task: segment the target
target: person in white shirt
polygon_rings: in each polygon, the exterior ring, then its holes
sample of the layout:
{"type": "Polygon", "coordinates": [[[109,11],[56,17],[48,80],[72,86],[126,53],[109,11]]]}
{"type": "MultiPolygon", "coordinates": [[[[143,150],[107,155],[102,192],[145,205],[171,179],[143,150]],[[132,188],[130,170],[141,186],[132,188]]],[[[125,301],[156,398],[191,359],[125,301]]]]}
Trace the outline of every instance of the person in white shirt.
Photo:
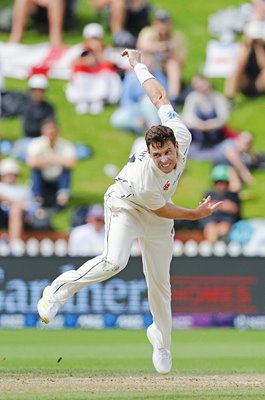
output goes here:
{"type": "Polygon", "coordinates": [[[96,256],[102,253],[104,248],[105,227],[104,224],[104,210],[102,206],[98,204],[95,204],[89,208],[86,217],[86,224],[80,225],[73,228],[69,236],[68,247],[68,254],[71,256],[96,256]]]}
{"type": "Polygon", "coordinates": [[[158,373],[168,373],[171,369],[171,355],[170,351],[172,318],[171,312],[170,263],[172,258],[173,238],[173,219],[180,219],[196,220],[210,215],[219,207],[219,203],[213,204],[210,197],[203,199],[199,206],[194,209],[189,209],[172,204],[171,197],[175,190],[184,168],[191,139],[191,135],[171,105],[165,90],[161,85],[141,62],[141,55],[139,51],[125,49],[121,55],[127,57],[146,93],[157,108],[162,125],[154,126],[146,132],[146,148],[130,156],[128,162],[117,176],[114,183],[107,191],[105,195],[105,211],[106,239],[103,254],[86,262],[79,269],[63,273],[44,289],[43,297],[38,302],[38,312],[43,322],[48,323],[53,319],[61,306],[78,291],[88,284],[103,281],[113,276],[126,267],[130,254],[132,244],[137,237],[141,246],[144,273],[147,281],[149,304],[153,319],[153,323],[147,328],[147,335],[153,346],[153,364],[158,373]]]}
{"type": "Polygon", "coordinates": [[[54,119],[48,119],[43,122],[41,129],[41,136],[37,138],[32,139],[29,145],[27,155],[27,164],[32,170],[32,189],[36,200],[40,205],[45,205],[45,196],[47,192],[47,188],[52,188],[52,193],[54,193],[54,186],[56,195],[55,201],[57,205],[62,207],[68,204],[70,193],[70,188],[71,172],[76,162],[76,151],[74,145],[69,141],[58,136],[59,132],[59,128],[54,119]]]}
{"type": "Polygon", "coordinates": [[[18,179],[20,171],[20,166],[14,159],[7,157],[0,161],[0,175],[1,179],[0,186],[0,226],[7,229],[9,243],[11,247],[17,240],[21,239],[21,235],[23,230],[25,219],[25,212],[33,206],[34,201],[32,193],[29,185],[22,184],[18,183],[18,179]]]}

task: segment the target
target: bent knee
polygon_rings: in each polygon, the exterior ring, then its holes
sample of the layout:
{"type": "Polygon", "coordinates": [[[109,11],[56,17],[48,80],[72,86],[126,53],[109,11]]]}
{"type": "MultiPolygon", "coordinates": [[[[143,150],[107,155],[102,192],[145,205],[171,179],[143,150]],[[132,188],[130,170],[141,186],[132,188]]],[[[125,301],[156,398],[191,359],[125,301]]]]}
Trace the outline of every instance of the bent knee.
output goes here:
{"type": "Polygon", "coordinates": [[[106,272],[115,273],[117,273],[123,269],[124,269],[125,265],[124,266],[119,264],[117,264],[112,261],[105,258],[103,258],[102,261],[102,270],[106,272]]]}

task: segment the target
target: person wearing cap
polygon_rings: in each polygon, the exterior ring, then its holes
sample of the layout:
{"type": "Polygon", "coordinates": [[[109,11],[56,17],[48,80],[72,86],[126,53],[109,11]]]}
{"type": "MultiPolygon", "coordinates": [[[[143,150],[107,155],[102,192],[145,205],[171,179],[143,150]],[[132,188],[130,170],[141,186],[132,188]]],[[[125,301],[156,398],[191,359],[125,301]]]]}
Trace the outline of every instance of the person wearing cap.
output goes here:
{"type": "Polygon", "coordinates": [[[27,137],[36,137],[40,136],[41,132],[41,125],[43,121],[50,117],[54,117],[55,113],[54,107],[50,103],[45,100],[45,96],[48,88],[48,80],[46,76],[42,74],[34,74],[29,78],[28,83],[29,93],[28,98],[24,107],[22,114],[22,122],[24,134],[27,137]]]}
{"type": "Polygon", "coordinates": [[[55,204],[60,207],[64,207],[68,204],[70,193],[71,173],[76,161],[76,151],[74,145],[69,141],[63,138],[59,137],[59,127],[54,119],[48,119],[43,122],[41,130],[41,136],[32,140],[29,145],[28,149],[26,162],[32,171],[32,190],[37,203],[48,207],[55,204]],[[52,196],[52,200],[48,200],[48,194],[52,196]]]}
{"type": "Polygon", "coordinates": [[[103,207],[99,204],[95,204],[88,208],[85,220],[87,222],[83,225],[77,226],[72,229],[69,236],[68,247],[68,254],[71,256],[97,256],[102,253],[104,246],[105,229],[104,224],[104,211],[103,207]]]}
{"type": "Polygon", "coordinates": [[[206,198],[211,195],[212,200],[216,202],[222,202],[218,210],[213,214],[199,221],[199,225],[203,231],[204,239],[214,244],[217,240],[222,239],[226,240],[233,224],[240,219],[240,200],[238,192],[231,192],[229,189],[229,182],[230,166],[219,164],[214,167],[211,172],[211,179],[213,183],[213,188],[205,193],[203,197],[206,198]]]}
{"type": "Polygon", "coordinates": [[[106,59],[104,53],[105,46],[104,41],[104,37],[105,33],[103,27],[98,23],[94,22],[92,23],[88,23],[88,24],[84,26],[82,34],[83,34],[83,38],[84,40],[82,45],[83,49],[84,50],[89,49],[93,50],[93,52],[98,62],[106,62],[106,59]]]}
{"type": "Polygon", "coordinates": [[[55,118],[55,110],[52,104],[45,100],[46,93],[48,88],[48,80],[46,76],[42,74],[33,74],[28,80],[28,85],[29,91],[24,100],[21,112],[22,127],[24,136],[23,138],[17,140],[14,145],[13,154],[22,161],[25,162],[27,155],[27,150],[32,138],[39,137],[41,134],[41,126],[44,121],[49,118],[55,118]]]}
{"type": "Polygon", "coordinates": [[[8,240],[11,247],[16,240],[21,239],[22,232],[24,227],[25,219],[25,212],[31,208],[32,208],[34,201],[30,186],[18,183],[18,179],[20,171],[20,165],[13,159],[8,157],[1,160],[0,163],[0,179],[1,177],[0,186],[0,227],[6,229],[8,233],[8,240]]]}
{"type": "Polygon", "coordinates": [[[90,23],[84,27],[83,32],[84,42],[80,50],[80,55],[73,61],[72,66],[71,77],[66,87],[66,97],[69,102],[75,104],[76,114],[84,114],[88,113],[97,115],[103,112],[105,104],[113,104],[117,103],[120,97],[121,89],[121,79],[114,65],[110,62],[106,60],[104,53],[104,46],[103,42],[104,30],[98,23],[90,23]]]}
{"type": "Polygon", "coordinates": [[[157,63],[166,74],[168,81],[168,89],[170,100],[175,101],[180,94],[181,86],[182,71],[186,60],[186,40],[184,36],[181,32],[173,30],[171,17],[167,11],[158,9],[155,13],[152,25],[145,27],[140,31],[137,42],[137,48],[143,52],[147,51],[152,52],[156,57],[157,63]]]}

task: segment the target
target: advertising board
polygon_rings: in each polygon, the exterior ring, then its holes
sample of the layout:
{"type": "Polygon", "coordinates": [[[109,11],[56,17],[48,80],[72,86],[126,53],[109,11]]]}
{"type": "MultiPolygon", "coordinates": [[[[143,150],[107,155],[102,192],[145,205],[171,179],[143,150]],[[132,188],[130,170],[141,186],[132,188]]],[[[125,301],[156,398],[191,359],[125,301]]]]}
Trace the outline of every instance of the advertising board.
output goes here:
{"type": "MultiPolygon", "coordinates": [[[[263,258],[243,257],[178,257],[172,259],[171,272],[173,327],[177,329],[184,328],[206,326],[241,326],[265,327],[265,267],[263,258]]],[[[60,313],[50,327],[77,327],[102,328],[106,327],[139,328],[148,326],[151,321],[151,317],[148,305],[147,290],[140,257],[131,257],[126,268],[117,275],[106,281],[86,286],[65,304],[60,313]]],[[[8,327],[39,326],[40,322],[37,315],[36,305],[44,288],[61,273],[67,270],[77,268],[87,259],[66,257],[0,257],[0,327],[8,327]]]]}

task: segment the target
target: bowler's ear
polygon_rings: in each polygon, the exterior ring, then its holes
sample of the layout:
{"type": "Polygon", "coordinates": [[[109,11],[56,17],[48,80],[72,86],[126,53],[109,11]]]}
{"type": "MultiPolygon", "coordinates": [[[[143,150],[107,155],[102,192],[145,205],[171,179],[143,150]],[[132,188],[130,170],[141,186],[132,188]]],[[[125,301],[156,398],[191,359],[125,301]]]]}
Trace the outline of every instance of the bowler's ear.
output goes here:
{"type": "Polygon", "coordinates": [[[180,143],[176,142],[175,146],[176,148],[177,153],[179,149],[179,144],[180,143]]]}

